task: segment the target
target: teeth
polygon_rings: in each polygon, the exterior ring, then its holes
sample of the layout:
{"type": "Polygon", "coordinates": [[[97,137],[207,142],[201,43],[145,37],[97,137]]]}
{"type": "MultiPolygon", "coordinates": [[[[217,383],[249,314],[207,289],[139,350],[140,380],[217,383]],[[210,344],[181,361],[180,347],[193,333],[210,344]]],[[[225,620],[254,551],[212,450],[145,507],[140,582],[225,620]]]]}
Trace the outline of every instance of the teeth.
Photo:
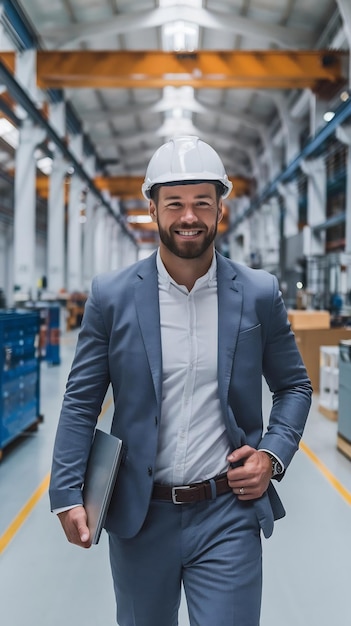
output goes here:
{"type": "Polygon", "coordinates": [[[195,230],[193,231],[179,231],[179,234],[183,236],[195,236],[200,231],[195,230]]]}

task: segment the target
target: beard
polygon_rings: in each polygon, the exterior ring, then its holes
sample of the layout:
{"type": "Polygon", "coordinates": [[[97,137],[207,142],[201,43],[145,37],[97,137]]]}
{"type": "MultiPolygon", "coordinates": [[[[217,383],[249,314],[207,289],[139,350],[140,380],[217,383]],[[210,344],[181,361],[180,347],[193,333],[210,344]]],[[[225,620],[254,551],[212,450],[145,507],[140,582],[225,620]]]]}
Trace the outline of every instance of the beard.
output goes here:
{"type": "Polygon", "coordinates": [[[202,255],[213,243],[217,234],[217,220],[212,228],[207,228],[203,223],[191,224],[191,230],[201,229],[205,236],[202,234],[198,241],[191,241],[187,242],[186,240],[178,241],[177,236],[175,231],[189,229],[189,225],[172,226],[171,230],[167,231],[161,227],[160,223],[158,222],[159,235],[162,242],[167,249],[179,258],[192,259],[201,257],[202,255]]]}

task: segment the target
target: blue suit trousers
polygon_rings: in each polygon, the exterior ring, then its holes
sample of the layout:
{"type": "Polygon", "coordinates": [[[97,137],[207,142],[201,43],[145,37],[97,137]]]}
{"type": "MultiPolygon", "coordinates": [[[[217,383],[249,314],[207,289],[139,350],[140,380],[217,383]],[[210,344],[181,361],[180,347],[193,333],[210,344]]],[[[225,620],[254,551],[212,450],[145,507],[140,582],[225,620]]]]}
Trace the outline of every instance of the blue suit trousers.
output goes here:
{"type": "Polygon", "coordinates": [[[119,626],[177,626],[182,582],[184,586],[191,626],[258,626],[261,602],[262,576],[262,555],[260,529],[254,508],[250,502],[240,502],[231,492],[212,500],[193,504],[174,505],[168,502],[152,500],[143,528],[134,538],[121,539],[109,531],[110,559],[117,603],[117,618],[119,626]]]}

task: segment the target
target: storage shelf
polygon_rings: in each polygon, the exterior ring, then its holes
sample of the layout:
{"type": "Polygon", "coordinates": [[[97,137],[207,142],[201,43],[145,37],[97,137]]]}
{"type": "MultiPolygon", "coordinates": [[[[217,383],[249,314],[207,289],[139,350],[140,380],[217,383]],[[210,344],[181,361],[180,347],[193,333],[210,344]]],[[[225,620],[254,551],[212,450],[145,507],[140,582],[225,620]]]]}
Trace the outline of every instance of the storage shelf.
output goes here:
{"type": "Polygon", "coordinates": [[[30,428],[34,428],[41,421],[40,410],[40,364],[38,352],[38,338],[40,321],[38,312],[12,311],[0,311],[0,460],[1,460],[4,448],[21,434],[30,428]]]}
{"type": "Polygon", "coordinates": [[[339,377],[338,359],[339,353],[338,346],[320,346],[320,394],[318,410],[329,419],[336,421],[338,416],[338,399],[339,377]]]}

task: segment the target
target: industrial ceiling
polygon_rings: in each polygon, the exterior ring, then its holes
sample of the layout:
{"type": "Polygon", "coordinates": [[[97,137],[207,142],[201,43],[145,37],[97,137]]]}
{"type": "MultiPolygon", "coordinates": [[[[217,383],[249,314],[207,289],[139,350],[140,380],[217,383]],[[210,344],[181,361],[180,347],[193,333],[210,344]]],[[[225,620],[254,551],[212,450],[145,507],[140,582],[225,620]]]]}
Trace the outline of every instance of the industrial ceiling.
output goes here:
{"type": "MultiPolygon", "coordinates": [[[[268,183],[272,172],[268,166],[273,153],[284,152],[286,118],[293,119],[301,139],[310,132],[310,98],[313,93],[328,107],[347,84],[347,37],[344,21],[351,18],[349,0],[179,0],[25,0],[3,3],[1,20],[8,36],[2,41],[0,58],[12,72],[14,67],[13,51],[32,47],[37,49],[37,86],[48,94],[61,93],[96,157],[97,169],[94,181],[95,187],[118,199],[122,219],[139,244],[154,243],[156,235],[151,225],[139,224],[148,207],[140,194],[140,186],[149,158],[161,143],[175,134],[196,134],[209,143],[219,152],[234,183],[234,195],[254,195],[265,176],[268,183]]],[[[229,199],[224,229],[228,227],[233,200],[229,199]]],[[[38,191],[45,197],[45,179],[38,178],[38,191]]],[[[4,93],[1,98],[11,106],[4,93]]]]}

